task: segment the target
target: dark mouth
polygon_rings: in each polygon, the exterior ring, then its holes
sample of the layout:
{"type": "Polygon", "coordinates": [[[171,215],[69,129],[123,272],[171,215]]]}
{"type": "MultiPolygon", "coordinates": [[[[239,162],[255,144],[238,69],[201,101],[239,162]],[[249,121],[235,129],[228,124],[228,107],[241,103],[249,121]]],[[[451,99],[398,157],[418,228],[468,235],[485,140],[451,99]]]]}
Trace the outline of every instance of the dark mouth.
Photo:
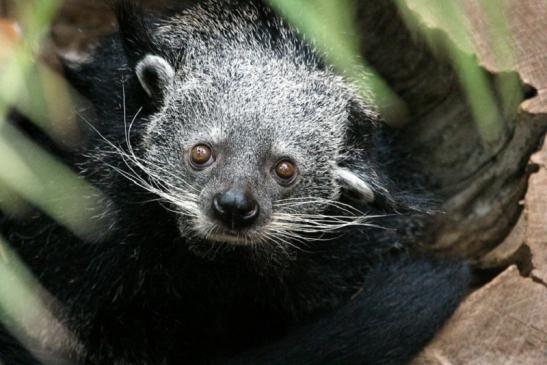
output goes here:
{"type": "Polygon", "coordinates": [[[229,243],[234,244],[243,245],[247,245],[252,244],[254,240],[246,234],[228,232],[216,232],[211,234],[207,236],[207,240],[215,242],[229,243]]]}

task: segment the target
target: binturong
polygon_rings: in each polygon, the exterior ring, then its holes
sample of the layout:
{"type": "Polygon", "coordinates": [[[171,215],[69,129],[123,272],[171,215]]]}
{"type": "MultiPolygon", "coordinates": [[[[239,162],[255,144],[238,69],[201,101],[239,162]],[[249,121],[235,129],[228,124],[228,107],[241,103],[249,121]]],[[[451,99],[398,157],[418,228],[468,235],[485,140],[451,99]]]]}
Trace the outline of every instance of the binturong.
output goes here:
{"type": "MultiPolygon", "coordinates": [[[[88,237],[77,236],[36,207],[28,217],[0,215],[0,231],[55,300],[54,312],[71,341],[52,341],[53,331],[40,331],[37,341],[25,341],[8,331],[0,332],[0,359],[5,365],[52,363],[91,364],[368,364],[407,364],[436,333],[467,292],[470,275],[467,265],[457,260],[430,256],[418,249],[423,227],[434,207],[418,186],[419,174],[392,141],[393,132],[382,123],[370,97],[331,68],[312,44],[261,1],[207,0],[164,15],[150,15],[125,0],[116,6],[120,31],[104,40],[84,62],[64,61],[67,80],[87,99],[78,112],[85,139],[79,151],[59,153],[59,157],[100,192],[95,198],[102,208],[90,218],[90,227],[101,226],[88,237]]],[[[38,138],[39,142],[56,150],[46,138],[38,138]]]]}
{"type": "Polygon", "coordinates": [[[207,241],[265,247],[275,251],[288,245],[293,237],[305,240],[304,233],[322,233],[348,225],[364,223],[362,215],[354,211],[351,215],[324,215],[326,207],[350,209],[339,202],[344,187],[350,190],[359,201],[368,202],[375,200],[372,185],[378,183],[375,176],[360,175],[342,165],[349,162],[349,155],[366,146],[350,146],[348,139],[351,107],[356,108],[364,118],[352,121],[364,131],[372,129],[375,114],[369,102],[360,98],[350,85],[321,64],[319,58],[277,19],[272,19],[271,24],[260,18],[270,15],[250,4],[240,9],[233,4],[205,4],[203,9],[171,19],[158,29],[158,39],[165,44],[157,52],[138,47],[143,56],[136,62],[135,73],[143,89],[158,106],[158,111],[151,116],[142,137],[142,171],[164,184],[163,194],[176,210],[180,210],[179,225],[183,236],[207,241]],[[173,52],[179,59],[160,51],[164,47],[173,52]],[[227,14],[225,7],[235,8],[227,14]],[[199,29],[207,29],[206,36],[199,29]],[[228,16],[239,16],[235,21],[228,16]]]}

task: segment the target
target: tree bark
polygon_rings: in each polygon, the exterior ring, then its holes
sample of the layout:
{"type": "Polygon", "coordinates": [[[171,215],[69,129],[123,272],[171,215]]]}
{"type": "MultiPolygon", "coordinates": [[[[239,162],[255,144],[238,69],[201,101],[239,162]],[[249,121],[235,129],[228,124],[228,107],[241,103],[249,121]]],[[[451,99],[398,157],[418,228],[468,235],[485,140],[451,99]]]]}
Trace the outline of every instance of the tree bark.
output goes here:
{"type": "Polygon", "coordinates": [[[545,319],[547,309],[547,147],[529,157],[539,146],[547,129],[547,36],[544,31],[547,26],[547,3],[540,0],[501,0],[495,3],[507,17],[506,31],[484,11],[488,1],[472,0],[446,0],[441,3],[462,3],[469,36],[466,40],[443,14],[435,11],[441,2],[426,0],[405,0],[402,8],[395,7],[394,2],[363,2],[360,11],[364,53],[367,59],[407,103],[413,117],[402,129],[400,142],[409,147],[440,195],[444,197],[443,209],[446,213],[436,217],[431,227],[431,238],[423,243],[432,249],[462,254],[473,259],[479,267],[501,270],[511,264],[516,264],[471,295],[432,343],[414,361],[413,365],[484,364],[516,364],[538,365],[547,363],[547,323],[545,319]],[[457,76],[457,70],[445,49],[429,48],[432,39],[439,40],[463,53],[473,54],[486,73],[498,107],[500,132],[495,138],[486,141],[473,118],[473,111],[457,76]],[[511,79],[516,74],[522,81],[522,95],[528,97],[520,105],[504,95],[494,93],[501,77],[511,79]],[[422,29],[407,29],[408,15],[415,17],[422,29]]]}

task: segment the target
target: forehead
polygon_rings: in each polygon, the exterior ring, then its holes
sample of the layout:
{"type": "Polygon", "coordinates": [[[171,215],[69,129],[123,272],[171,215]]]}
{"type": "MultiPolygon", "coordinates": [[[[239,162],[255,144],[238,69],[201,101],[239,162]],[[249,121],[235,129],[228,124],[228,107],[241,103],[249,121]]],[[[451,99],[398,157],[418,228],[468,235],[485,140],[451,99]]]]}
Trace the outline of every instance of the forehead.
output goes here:
{"type": "Polygon", "coordinates": [[[233,140],[249,139],[258,141],[267,141],[280,145],[300,142],[304,139],[326,139],[335,140],[341,138],[346,124],[348,92],[339,78],[324,71],[310,70],[301,65],[289,64],[279,59],[257,64],[250,64],[246,59],[213,66],[214,72],[187,73],[177,81],[179,85],[172,95],[174,99],[171,104],[177,113],[184,114],[182,122],[187,133],[207,133],[233,140]]]}

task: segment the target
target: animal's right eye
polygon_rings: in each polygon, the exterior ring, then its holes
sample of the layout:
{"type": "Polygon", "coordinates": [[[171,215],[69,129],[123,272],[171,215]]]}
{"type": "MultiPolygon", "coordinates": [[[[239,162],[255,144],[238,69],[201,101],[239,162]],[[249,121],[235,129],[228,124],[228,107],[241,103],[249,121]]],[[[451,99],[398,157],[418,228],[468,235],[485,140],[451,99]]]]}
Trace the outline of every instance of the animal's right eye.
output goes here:
{"type": "Polygon", "coordinates": [[[205,144],[198,144],[191,149],[190,154],[190,163],[193,168],[198,169],[203,169],[211,165],[215,160],[212,148],[205,144]]]}

